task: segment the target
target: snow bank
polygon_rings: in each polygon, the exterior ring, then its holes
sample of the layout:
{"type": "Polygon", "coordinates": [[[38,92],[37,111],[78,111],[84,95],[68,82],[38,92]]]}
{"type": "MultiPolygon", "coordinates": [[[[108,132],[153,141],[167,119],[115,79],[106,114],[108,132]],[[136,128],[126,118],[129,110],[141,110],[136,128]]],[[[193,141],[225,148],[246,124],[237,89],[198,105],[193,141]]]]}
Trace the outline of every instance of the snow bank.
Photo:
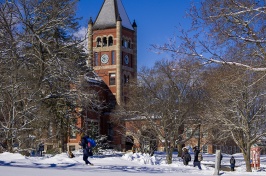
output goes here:
{"type": "Polygon", "coordinates": [[[160,163],[159,159],[158,161],[153,155],[152,157],[148,154],[135,153],[129,152],[131,153],[127,153],[121,157],[124,159],[130,161],[137,162],[143,164],[155,165],[160,163]]]}
{"type": "Polygon", "coordinates": [[[0,155],[0,160],[11,161],[17,160],[21,160],[26,159],[26,157],[18,153],[13,153],[5,152],[1,154],[0,155]]]}

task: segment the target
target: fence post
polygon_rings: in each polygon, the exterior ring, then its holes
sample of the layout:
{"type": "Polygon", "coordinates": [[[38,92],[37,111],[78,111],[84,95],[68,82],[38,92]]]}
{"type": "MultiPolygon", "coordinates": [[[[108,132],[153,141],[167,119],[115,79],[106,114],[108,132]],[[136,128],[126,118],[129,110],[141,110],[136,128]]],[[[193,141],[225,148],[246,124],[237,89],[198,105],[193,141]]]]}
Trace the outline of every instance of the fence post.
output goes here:
{"type": "Polygon", "coordinates": [[[214,173],[213,176],[218,176],[219,174],[220,165],[221,159],[220,161],[221,154],[221,150],[216,150],[215,165],[214,173]]]}

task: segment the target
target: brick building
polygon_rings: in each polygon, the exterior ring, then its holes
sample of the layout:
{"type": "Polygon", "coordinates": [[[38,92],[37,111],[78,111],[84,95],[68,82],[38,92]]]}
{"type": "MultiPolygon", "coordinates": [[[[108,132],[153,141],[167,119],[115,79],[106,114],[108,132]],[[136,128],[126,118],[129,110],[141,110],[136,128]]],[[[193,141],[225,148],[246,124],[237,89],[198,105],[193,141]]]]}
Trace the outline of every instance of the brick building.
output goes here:
{"type": "MultiPolygon", "coordinates": [[[[113,101],[111,97],[115,97],[115,104],[121,105],[126,99],[126,91],[124,91],[124,85],[132,79],[136,79],[137,73],[137,26],[135,22],[131,23],[128,17],[121,0],[105,0],[94,22],[91,18],[88,25],[88,67],[93,69],[95,74],[101,79],[97,80],[88,80],[88,85],[97,84],[101,89],[102,96],[106,99],[107,102],[113,101]]],[[[121,150],[125,148],[125,140],[122,135],[115,133],[113,128],[115,128],[110,121],[110,115],[111,109],[107,109],[99,115],[93,114],[87,114],[87,118],[94,122],[99,128],[99,133],[108,136],[111,141],[111,145],[115,148],[121,150]]],[[[81,139],[81,135],[77,133],[76,135],[72,135],[69,139],[67,145],[70,150],[78,149],[79,147],[78,143],[81,139]]],[[[85,119],[78,116],[77,126],[80,128],[85,125],[85,119]]],[[[81,113],[85,113],[83,109],[81,113]]]]}

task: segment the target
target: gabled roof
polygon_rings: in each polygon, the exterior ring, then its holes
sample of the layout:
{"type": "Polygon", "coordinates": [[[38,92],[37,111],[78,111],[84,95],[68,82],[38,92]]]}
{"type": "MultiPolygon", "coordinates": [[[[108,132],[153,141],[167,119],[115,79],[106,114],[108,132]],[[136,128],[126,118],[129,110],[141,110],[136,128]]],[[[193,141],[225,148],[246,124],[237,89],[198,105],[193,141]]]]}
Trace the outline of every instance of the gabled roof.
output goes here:
{"type": "Polygon", "coordinates": [[[93,29],[103,29],[116,27],[116,24],[117,20],[122,20],[122,26],[131,30],[134,30],[131,24],[123,5],[121,1],[122,0],[105,0],[97,17],[93,26],[93,29]]]}

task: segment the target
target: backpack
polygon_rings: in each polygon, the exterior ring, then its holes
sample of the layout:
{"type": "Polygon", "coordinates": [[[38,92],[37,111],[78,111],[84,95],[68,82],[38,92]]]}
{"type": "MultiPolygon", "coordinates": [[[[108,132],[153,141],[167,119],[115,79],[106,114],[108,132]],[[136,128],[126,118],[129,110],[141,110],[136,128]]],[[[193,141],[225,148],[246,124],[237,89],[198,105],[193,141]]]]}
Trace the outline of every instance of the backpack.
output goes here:
{"type": "Polygon", "coordinates": [[[199,153],[198,156],[198,161],[202,161],[203,159],[202,153],[199,153]]]}
{"type": "Polygon", "coordinates": [[[94,140],[90,138],[86,138],[87,142],[87,148],[92,148],[96,146],[96,144],[95,140],[94,140]]]}
{"type": "Polygon", "coordinates": [[[191,161],[191,155],[188,153],[187,152],[184,156],[185,161],[187,161],[187,162],[191,161]]]}

